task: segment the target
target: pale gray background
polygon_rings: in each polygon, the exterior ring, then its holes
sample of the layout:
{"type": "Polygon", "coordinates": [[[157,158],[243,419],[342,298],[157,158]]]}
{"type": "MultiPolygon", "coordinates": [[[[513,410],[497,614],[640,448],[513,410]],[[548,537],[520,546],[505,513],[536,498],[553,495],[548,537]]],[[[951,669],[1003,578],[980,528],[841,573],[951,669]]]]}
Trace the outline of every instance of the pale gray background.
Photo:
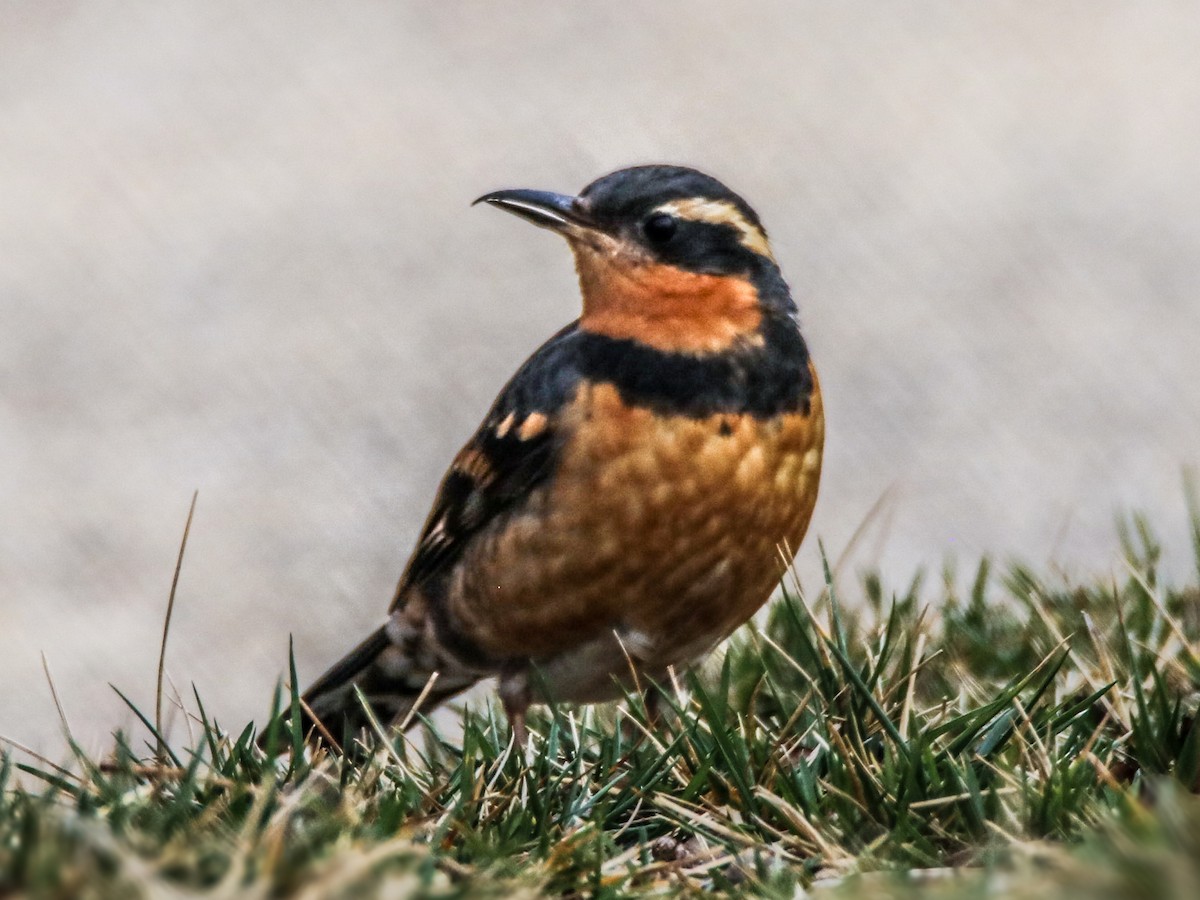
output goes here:
{"type": "MultiPolygon", "coordinates": [[[[378,621],[443,468],[515,365],[578,308],[569,255],[557,239],[468,201],[486,190],[517,185],[570,191],[625,163],[689,162],[724,178],[760,210],[799,300],[828,398],[829,448],[815,531],[838,553],[874,502],[894,484],[883,549],[871,535],[859,556],[882,561],[894,584],[951,553],[968,562],[984,551],[1083,572],[1118,571],[1113,513],[1141,507],[1170,540],[1177,573],[1189,570],[1180,469],[1200,460],[1200,188],[1200,13],[1195,2],[675,3],[259,3],[0,2],[0,733],[62,752],[38,653],[45,650],[77,735],[94,748],[123,717],[107,680],[150,705],[162,613],[190,493],[201,490],[170,648],[169,671],[231,726],[263,712],[292,634],[307,679],[378,621]]],[[[811,573],[817,552],[810,540],[800,562],[811,573]]]]}

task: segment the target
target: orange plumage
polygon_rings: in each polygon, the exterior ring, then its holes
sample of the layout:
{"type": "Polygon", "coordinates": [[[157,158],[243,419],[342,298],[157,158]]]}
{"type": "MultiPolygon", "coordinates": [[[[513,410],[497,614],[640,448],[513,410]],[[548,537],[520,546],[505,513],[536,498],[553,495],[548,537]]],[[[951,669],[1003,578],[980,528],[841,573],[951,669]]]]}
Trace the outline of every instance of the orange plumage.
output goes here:
{"type": "Polygon", "coordinates": [[[796,310],[755,212],[720,182],[691,169],[657,166],[623,170],[596,181],[576,197],[531,191],[500,191],[480,199],[564,235],[575,254],[583,298],[582,317],[539,348],[506,385],[479,429],[453,462],[395,594],[388,621],[306,691],[307,717],[338,737],[366,722],[354,689],[360,689],[383,722],[435,704],[489,675],[500,676],[500,693],[519,740],[524,740],[524,710],[537,699],[589,702],[611,698],[636,674],[656,680],[699,659],[764,604],[781,575],[780,548],[798,548],[813,512],[821,470],[824,424],[819,382],[797,323],[796,310]]]}

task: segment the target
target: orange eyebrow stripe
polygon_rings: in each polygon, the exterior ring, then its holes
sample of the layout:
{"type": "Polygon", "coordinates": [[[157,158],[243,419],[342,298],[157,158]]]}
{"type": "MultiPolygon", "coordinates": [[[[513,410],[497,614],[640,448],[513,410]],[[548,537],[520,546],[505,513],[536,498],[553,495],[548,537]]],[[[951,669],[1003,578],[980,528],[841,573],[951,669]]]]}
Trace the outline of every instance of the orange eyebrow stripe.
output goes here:
{"type": "Polygon", "coordinates": [[[768,240],[763,230],[752,223],[731,202],[704,198],[693,198],[671,201],[659,207],[656,211],[676,216],[682,219],[732,227],[738,233],[741,244],[753,252],[774,262],[774,256],[768,240]]]}

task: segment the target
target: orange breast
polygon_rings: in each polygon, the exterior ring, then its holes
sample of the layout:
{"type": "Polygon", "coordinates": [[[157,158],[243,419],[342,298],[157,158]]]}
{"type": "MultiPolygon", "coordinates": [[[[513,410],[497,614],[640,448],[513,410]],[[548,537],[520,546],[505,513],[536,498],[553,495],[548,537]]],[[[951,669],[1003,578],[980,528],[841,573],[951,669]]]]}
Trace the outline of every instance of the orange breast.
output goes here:
{"type": "Polygon", "coordinates": [[[627,407],[610,385],[585,386],[569,415],[570,440],[554,480],[534,497],[521,514],[476,542],[457,569],[448,597],[455,621],[480,647],[496,657],[551,658],[616,629],[638,634],[663,665],[688,662],[749,618],[771,594],[782,573],[781,545],[796,550],[807,528],[817,496],[824,432],[821,397],[815,385],[808,414],[785,414],[763,422],[749,416],[719,415],[703,419],[656,416],[647,410],[627,407]]]}

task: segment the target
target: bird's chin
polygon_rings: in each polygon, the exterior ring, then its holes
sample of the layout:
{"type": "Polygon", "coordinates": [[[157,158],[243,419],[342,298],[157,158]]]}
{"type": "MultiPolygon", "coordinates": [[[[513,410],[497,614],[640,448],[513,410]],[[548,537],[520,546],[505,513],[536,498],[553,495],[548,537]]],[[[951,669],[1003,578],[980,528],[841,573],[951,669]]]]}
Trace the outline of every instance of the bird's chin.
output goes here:
{"type": "Polygon", "coordinates": [[[592,258],[600,258],[611,264],[619,262],[632,268],[652,262],[651,256],[635,243],[593,228],[570,226],[560,232],[567,241],[576,258],[577,263],[592,258]]]}

